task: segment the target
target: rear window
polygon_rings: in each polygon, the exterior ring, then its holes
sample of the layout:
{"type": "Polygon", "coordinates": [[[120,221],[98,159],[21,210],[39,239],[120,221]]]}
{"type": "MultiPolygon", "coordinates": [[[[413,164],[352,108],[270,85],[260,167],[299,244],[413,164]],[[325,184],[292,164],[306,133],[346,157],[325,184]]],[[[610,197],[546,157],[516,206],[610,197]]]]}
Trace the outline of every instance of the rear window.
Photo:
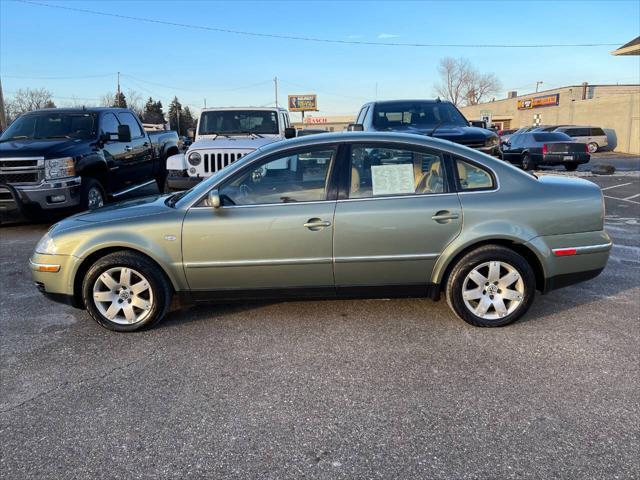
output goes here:
{"type": "Polygon", "coordinates": [[[533,136],[535,141],[538,142],[563,141],[572,141],[571,137],[563,133],[559,132],[551,132],[547,133],[534,133],[533,136]]]}

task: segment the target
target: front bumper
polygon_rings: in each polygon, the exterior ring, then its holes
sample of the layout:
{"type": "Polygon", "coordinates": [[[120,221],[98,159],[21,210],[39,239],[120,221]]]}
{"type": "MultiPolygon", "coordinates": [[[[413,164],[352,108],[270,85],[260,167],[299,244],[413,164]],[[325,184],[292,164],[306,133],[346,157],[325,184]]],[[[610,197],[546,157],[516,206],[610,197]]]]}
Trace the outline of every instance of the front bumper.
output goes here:
{"type": "Polygon", "coordinates": [[[33,280],[37,289],[50,299],[77,307],[81,307],[74,295],[73,275],[76,265],[81,259],[70,255],[50,255],[34,253],[29,260],[33,280]]]}
{"type": "Polygon", "coordinates": [[[186,190],[191,188],[201,182],[205,178],[201,177],[193,177],[182,174],[175,174],[170,171],[167,177],[167,185],[169,189],[174,190],[186,190]]]}
{"type": "Polygon", "coordinates": [[[46,211],[77,207],[80,203],[80,195],[81,177],[76,177],[54,181],[44,181],[38,184],[30,185],[24,185],[0,184],[0,219],[14,219],[29,218],[46,211]]]}

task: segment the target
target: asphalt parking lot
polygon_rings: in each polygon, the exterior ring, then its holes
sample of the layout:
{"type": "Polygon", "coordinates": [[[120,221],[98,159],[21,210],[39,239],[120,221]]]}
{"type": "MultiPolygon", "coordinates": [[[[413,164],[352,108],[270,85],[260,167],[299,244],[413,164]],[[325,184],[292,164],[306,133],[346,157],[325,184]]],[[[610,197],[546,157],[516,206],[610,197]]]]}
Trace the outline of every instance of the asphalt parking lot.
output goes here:
{"type": "Polygon", "coordinates": [[[615,243],[607,269],[594,280],[538,297],[530,312],[519,323],[500,329],[478,329],[453,317],[445,303],[422,299],[263,303],[209,306],[174,312],[153,330],[132,334],[116,334],[100,328],[81,311],[45,300],[31,284],[26,260],[48,224],[0,227],[0,441],[0,471],[4,478],[422,478],[439,479],[568,478],[637,478],[640,473],[640,350],[639,304],[640,224],[640,177],[637,171],[602,177],[586,177],[604,188],[607,212],[606,225],[615,243]]]}

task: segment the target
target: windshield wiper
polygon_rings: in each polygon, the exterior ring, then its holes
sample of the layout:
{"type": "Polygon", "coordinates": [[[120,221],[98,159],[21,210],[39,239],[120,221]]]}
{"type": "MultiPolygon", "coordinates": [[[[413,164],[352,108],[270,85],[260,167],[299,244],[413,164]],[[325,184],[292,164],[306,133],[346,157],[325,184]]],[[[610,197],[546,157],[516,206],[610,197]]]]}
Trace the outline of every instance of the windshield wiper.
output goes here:
{"type": "Polygon", "coordinates": [[[25,135],[19,135],[17,136],[13,136],[5,139],[1,139],[0,142],[5,142],[13,140],[24,139],[28,139],[32,138],[25,135]]]}
{"type": "Polygon", "coordinates": [[[260,134],[256,132],[247,130],[243,130],[239,131],[229,132],[230,134],[237,135],[252,135],[256,137],[262,138],[264,137],[260,134]]]}
{"type": "Polygon", "coordinates": [[[444,122],[442,121],[440,121],[431,131],[427,136],[433,137],[433,136],[436,131],[444,122]]]}

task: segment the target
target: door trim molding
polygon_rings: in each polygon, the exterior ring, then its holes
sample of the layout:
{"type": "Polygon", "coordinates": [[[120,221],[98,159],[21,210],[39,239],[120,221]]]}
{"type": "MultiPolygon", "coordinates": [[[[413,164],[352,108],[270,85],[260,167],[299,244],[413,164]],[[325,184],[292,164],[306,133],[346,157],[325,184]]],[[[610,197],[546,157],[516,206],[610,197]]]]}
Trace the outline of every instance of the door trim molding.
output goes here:
{"type": "Polygon", "coordinates": [[[367,262],[399,261],[410,261],[414,260],[435,259],[440,255],[436,253],[429,253],[427,254],[409,254],[387,255],[354,256],[336,257],[335,256],[334,263],[344,263],[367,262]]]}
{"type": "MultiPolygon", "coordinates": [[[[129,187],[125,189],[111,194],[113,197],[117,197],[125,194],[135,190],[139,188],[142,188],[152,184],[156,182],[156,180],[149,180],[149,181],[129,187]]],[[[110,169],[114,171],[115,168],[110,169]]]]}
{"type": "Polygon", "coordinates": [[[331,257],[314,257],[310,258],[295,258],[273,259],[251,260],[212,261],[206,262],[193,262],[185,263],[185,268],[210,268],[233,267],[273,266],[284,265],[295,265],[318,264],[329,264],[333,261],[331,257]]]}

